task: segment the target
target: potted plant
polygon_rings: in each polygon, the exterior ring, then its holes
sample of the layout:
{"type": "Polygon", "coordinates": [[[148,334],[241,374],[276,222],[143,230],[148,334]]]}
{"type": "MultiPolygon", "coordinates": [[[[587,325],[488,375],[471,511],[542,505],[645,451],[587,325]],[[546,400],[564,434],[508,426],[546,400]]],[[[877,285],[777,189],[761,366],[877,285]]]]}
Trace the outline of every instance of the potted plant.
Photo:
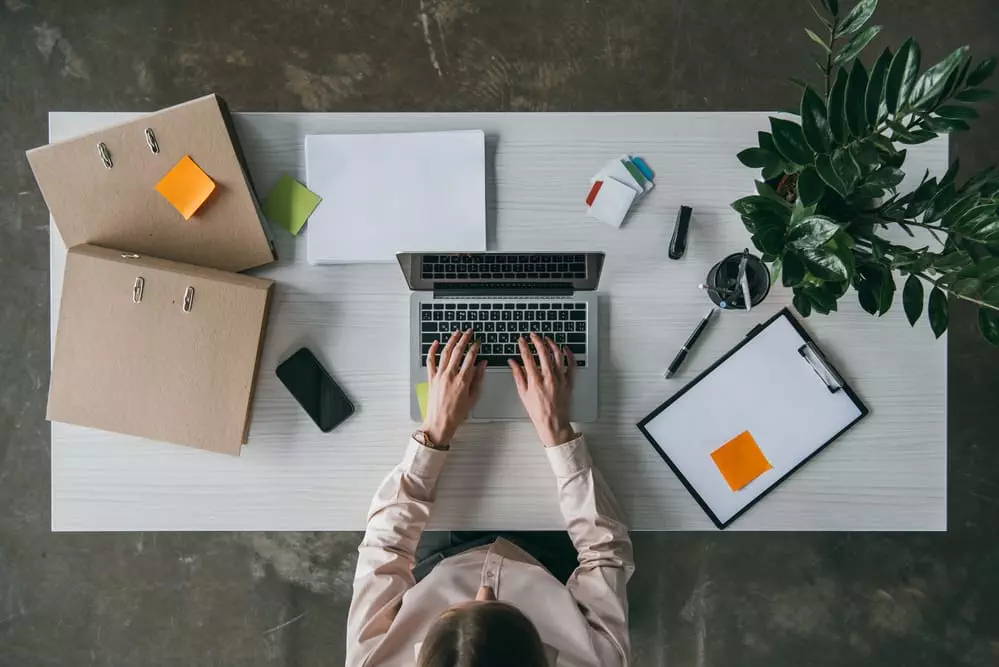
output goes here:
{"type": "Polygon", "coordinates": [[[895,272],[906,278],[900,300],[911,325],[923,316],[925,291],[930,291],[925,314],[937,338],[948,328],[948,295],[977,304],[980,331],[989,342],[999,346],[999,173],[991,168],[958,183],[958,160],[940,178],[924,175],[917,189],[904,193],[897,190],[904,176],[907,147],[935,139],[941,134],[967,130],[978,114],[970,104],[990,98],[992,93],[980,87],[997,67],[994,57],[974,63],[965,45],[920,73],[920,47],[910,38],[894,51],[886,48],[868,69],[858,57],[882,27],[866,25],[876,9],[877,0],[861,0],[843,17],[837,0],[821,0],[821,7],[813,6],[823,31],[805,30],[822,51],[817,61],[823,79],[817,87],[796,81],[803,91],[797,120],[770,117],[771,132],[760,132],[758,145],[738,154],[741,163],[763,171],[755,194],[732,203],[777,280],[793,290],[793,304],[802,316],[836,311],[838,300],[853,287],[864,310],[878,317],[890,310],[896,297],[895,272]],[[909,235],[906,244],[891,240],[893,227],[909,235]]]}

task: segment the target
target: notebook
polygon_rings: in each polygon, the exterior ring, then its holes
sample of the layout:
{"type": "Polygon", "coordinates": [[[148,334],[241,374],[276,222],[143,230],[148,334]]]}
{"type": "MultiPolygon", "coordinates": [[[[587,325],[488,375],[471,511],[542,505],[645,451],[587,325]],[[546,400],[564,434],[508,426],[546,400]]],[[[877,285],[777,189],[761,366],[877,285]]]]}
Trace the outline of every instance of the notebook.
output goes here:
{"type": "Polygon", "coordinates": [[[754,328],[741,343],[639,423],[638,427],[718,527],[723,529],[777,485],[870,412],[786,308],[765,323],[754,328]]]}
{"type": "Polygon", "coordinates": [[[308,261],[313,264],[393,262],[397,251],[453,252],[486,251],[485,159],[485,136],[481,130],[440,132],[383,134],[307,135],[305,141],[307,187],[323,199],[309,220],[307,232],[308,261]]]}

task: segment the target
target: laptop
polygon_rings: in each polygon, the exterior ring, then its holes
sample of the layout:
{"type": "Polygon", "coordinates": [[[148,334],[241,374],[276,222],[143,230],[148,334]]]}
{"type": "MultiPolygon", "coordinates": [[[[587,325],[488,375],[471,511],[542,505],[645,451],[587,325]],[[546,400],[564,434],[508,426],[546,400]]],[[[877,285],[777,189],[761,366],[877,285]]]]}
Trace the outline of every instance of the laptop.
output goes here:
{"type": "MultiPolygon", "coordinates": [[[[604,253],[498,252],[468,253],[398,253],[397,258],[410,289],[414,291],[410,311],[410,386],[426,381],[427,354],[434,339],[445,343],[453,331],[475,330],[475,338],[482,343],[478,356],[489,364],[481,393],[470,417],[480,420],[519,420],[528,418],[519,398],[507,360],[519,358],[518,337],[534,331],[572,349],[576,360],[575,379],[569,418],[579,422],[595,421],[598,414],[599,342],[598,332],[599,306],[596,292],[604,260],[604,253]]],[[[415,422],[421,420],[416,394],[411,391],[411,415],[415,422]]]]}

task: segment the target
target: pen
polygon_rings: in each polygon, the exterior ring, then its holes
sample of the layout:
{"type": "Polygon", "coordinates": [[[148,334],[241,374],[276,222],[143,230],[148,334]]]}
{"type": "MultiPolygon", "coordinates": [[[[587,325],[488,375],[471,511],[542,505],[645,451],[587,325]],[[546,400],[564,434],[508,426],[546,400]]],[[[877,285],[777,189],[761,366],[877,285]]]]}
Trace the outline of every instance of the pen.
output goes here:
{"type": "Polygon", "coordinates": [[[743,256],[740,262],[737,283],[741,286],[745,303],[745,307],[747,312],[751,311],[752,306],[750,293],[747,276],[746,275],[746,267],[749,256],[749,251],[748,248],[744,250],[743,256]]]}
{"type": "Polygon", "coordinates": [[[673,360],[664,374],[665,379],[669,379],[673,377],[685,359],[688,353],[695,344],[716,312],[716,308],[711,308],[697,326],[691,335],[673,360]]]}

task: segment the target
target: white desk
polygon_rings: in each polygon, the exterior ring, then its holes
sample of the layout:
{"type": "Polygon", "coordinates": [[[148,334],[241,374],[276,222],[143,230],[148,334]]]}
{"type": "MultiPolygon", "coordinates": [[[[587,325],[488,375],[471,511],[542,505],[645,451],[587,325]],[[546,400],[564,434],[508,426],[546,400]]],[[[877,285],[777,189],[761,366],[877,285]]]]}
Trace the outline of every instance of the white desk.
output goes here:
{"type": "MultiPolygon", "coordinates": [[[[303,136],[308,133],[395,131],[483,128],[489,137],[489,248],[504,250],[602,250],[608,253],[603,275],[601,419],[584,427],[593,455],[637,530],[703,530],[713,525],[633,425],[740,339],[752,326],[791,302],[789,291],[779,287],[751,314],[723,313],[674,381],[663,381],[661,373],[709,304],[697,287],[714,261],[749,244],[747,233],[728,203],[753,190],[753,174],[734,159],[768,123],[762,113],[486,114],[236,114],[236,123],[257,188],[264,194],[283,171],[304,180],[303,136]],[[628,151],[644,156],[657,173],[657,187],[621,230],[587,219],[583,204],[590,176],[609,158],[628,151]],[[680,262],[666,258],[676,210],[683,203],[694,208],[688,253],[680,262]]],[[[305,241],[276,230],[280,262],[257,273],[278,281],[261,366],[250,439],[240,459],[60,424],[52,424],[52,526],[57,531],[245,530],[362,530],[372,491],[400,457],[409,432],[407,363],[408,291],[395,264],[311,267],[305,263],[305,241]],[[311,347],[356,401],[359,413],[328,436],[320,433],[273,376],[279,359],[303,343],[311,347]]],[[[899,306],[879,321],[862,312],[851,293],[832,317],[815,316],[804,323],[873,410],[872,415],[812,461],[733,525],[732,529],[815,530],[944,530],[946,526],[946,346],[922,323],[911,331],[899,306]]],[[[462,428],[441,480],[433,527],[456,529],[561,529],[552,477],[529,423],[470,424],[462,428]]],[[[50,116],[51,139],[64,138],[133,116],[108,113],[55,113],[50,116]]],[[[917,179],[925,168],[943,173],[947,162],[946,141],[911,149],[906,171],[917,179]]],[[[54,335],[65,250],[52,225],[51,273],[54,335]]]]}

